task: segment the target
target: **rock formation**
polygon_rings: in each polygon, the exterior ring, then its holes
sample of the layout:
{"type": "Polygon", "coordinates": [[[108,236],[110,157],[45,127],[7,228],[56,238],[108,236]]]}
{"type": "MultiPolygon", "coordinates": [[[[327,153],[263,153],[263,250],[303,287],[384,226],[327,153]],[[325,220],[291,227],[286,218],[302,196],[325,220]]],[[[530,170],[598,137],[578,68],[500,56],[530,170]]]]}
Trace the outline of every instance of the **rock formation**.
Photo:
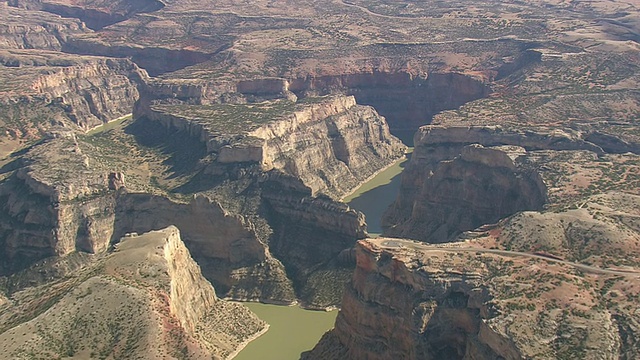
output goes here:
{"type": "MultiPolygon", "coordinates": [[[[598,306],[599,297],[593,277],[586,276],[567,265],[500,254],[485,253],[479,248],[425,246],[413,241],[380,238],[360,241],[356,248],[358,265],[343,298],[342,307],[333,330],[327,333],[313,350],[305,354],[304,359],[351,359],[356,358],[379,359],[488,359],[557,358],[579,354],[588,359],[605,358],[610,359],[625,358],[637,354],[638,348],[623,341],[627,336],[625,328],[627,320],[617,321],[616,311],[598,306]],[[536,293],[549,292],[546,300],[555,304],[550,308],[537,300],[536,293]],[[562,294],[572,288],[577,297],[569,302],[562,294]],[[540,284],[540,278],[550,279],[552,283],[540,284]],[[563,268],[562,276],[558,274],[558,267],[563,268]]],[[[616,284],[626,280],[595,272],[595,277],[603,277],[616,284]]]]}
{"type": "MultiPolygon", "coordinates": [[[[523,148],[486,148],[480,145],[470,145],[463,148],[460,155],[452,160],[440,162],[429,176],[423,180],[419,177],[413,180],[416,184],[417,192],[404,193],[404,196],[413,198],[409,219],[385,229],[386,235],[419,239],[434,243],[450,241],[454,237],[464,231],[472,230],[482,225],[494,223],[503,218],[519,211],[541,209],[546,200],[546,188],[542,179],[535,169],[527,169],[523,164],[511,159],[510,154],[515,157],[526,152],[523,148]]],[[[392,219],[393,213],[384,220],[388,223],[395,223],[399,219],[392,219]]],[[[415,153],[416,159],[422,154],[415,153]]],[[[413,167],[418,166],[414,160],[413,167]]],[[[406,205],[394,204],[398,207],[406,205]]]]}
{"type": "MultiPolygon", "coordinates": [[[[50,301],[69,296],[55,283],[58,272],[91,271],[90,261],[107,253],[125,234],[178,226],[191,253],[222,296],[285,303],[297,301],[318,308],[338,306],[357,240],[367,237],[366,218],[337,200],[403,154],[405,148],[389,131],[416,130],[415,152],[404,173],[401,194],[384,219],[388,232],[430,241],[454,240],[497,251],[423,252],[414,246],[400,250],[369,240],[358,251],[359,268],[346,294],[337,329],[326,338],[343,345],[324,349],[358,357],[566,358],[638,357],[637,280],[626,275],[637,267],[637,211],[619,204],[637,202],[639,137],[636,123],[640,112],[637,5],[630,2],[522,2],[478,1],[471,7],[456,1],[401,4],[387,1],[288,2],[284,1],[159,1],[11,0],[0,5],[0,207],[0,263],[1,307],[13,305],[28,286],[49,283],[50,301]],[[30,268],[50,261],[60,265],[53,270],[48,267],[30,268]],[[499,252],[511,249],[529,254],[515,256],[499,252]],[[558,256],[587,265],[556,262],[558,256]],[[595,274],[591,266],[611,269],[595,274]]],[[[174,293],[167,284],[161,297],[178,301],[162,310],[181,319],[164,324],[188,335],[167,342],[165,354],[180,348],[202,358],[207,350],[190,342],[198,332],[201,307],[181,305],[178,284],[174,293]]],[[[5,324],[28,327],[46,306],[36,305],[24,311],[13,311],[5,324]]],[[[33,337],[52,339],[50,357],[76,352],[43,328],[33,337]]],[[[122,278],[76,280],[87,289],[110,288],[122,278]]],[[[142,280],[191,277],[191,265],[187,272],[153,273],[142,280]]],[[[216,303],[208,292],[196,291],[193,303],[216,303]]],[[[106,321],[103,332],[120,336],[117,324],[106,321]]],[[[103,351],[128,347],[106,345],[96,349],[98,358],[103,351]]],[[[185,254],[177,248],[166,252],[177,259],[185,254]]],[[[229,347],[215,356],[229,356],[229,347]]]]}
{"type": "Polygon", "coordinates": [[[166,128],[189,133],[195,140],[206,144],[207,152],[213,154],[215,161],[204,171],[214,175],[224,174],[230,164],[258,163],[263,171],[276,169],[301,179],[314,193],[321,192],[339,198],[353,189],[379,169],[399,158],[404,150],[404,146],[390,134],[387,124],[372,108],[358,105],[353,97],[336,96],[307,99],[299,104],[282,99],[273,103],[252,104],[188,106],[182,105],[153,105],[148,112],[137,112],[136,117],[145,117],[166,128]]]}
{"type": "MultiPolygon", "coordinates": [[[[29,287],[11,295],[12,302],[0,312],[3,322],[3,330],[0,336],[0,345],[4,354],[13,358],[74,356],[81,357],[175,357],[179,355],[194,358],[212,357],[217,358],[228,358],[249,340],[264,330],[266,325],[245,307],[218,299],[210,283],[203,278],[197,264],[192,260],[175,226],[138,236],[129,236],[120,243],[112,254],[95,259],[95,263],[57,279],[54,291],[49,285],[29,287]]],[[[44,262],[39,265],[43,268],[55,265],[44,262]]],[[[27,276],[30,269],[22,275],[27,276]]]]}
{"type": "MultiPolygon", "coordinates": [[[[297,110],[290,115],[274,114],[274,119],[246,130],[249,135],[230,127],[225,134],[199,125],[207,118],[169,116],[164,113],[152,119],[142,117],[129,131],[142,140],[140,132],[151,131],[154,142],[182,136],[189,141],[201,142],[202,152],[194,150],[198,146],[172,151],[170,156],[199,157],[193,168],[180,170],[200,173],[179,186],[186,191],[181,199],[167,199],[166,190],[157,189],[158,194],[149,191],[148,184],[141,188],[139,175],[127,176],[127,184],[122,181],[124,174],[112,160],[145,150],[136,144],[122,144],[122,151],[114,151],[111,143],[100,139],[102,135],[77,137],[68,131],[58,131],[48,140],[35,146],[14,162],[16,169],[5,180],[1,196],[6,199],[3,224],[3,269],[8,273],[48,256],[64,256],[74,251],[101,252],[127,232],[141,233],[174,225],[181,230],[185,241],[208,278],[222,295],[237,299],[292,303],[300,296],[308,305],[316,307],[335,306],[343,288],[337,283],[327,292],[309,287],[308,279],[314,276],[318,282],[337,273],[344,278],[347,271],[335,260],[338,254],[366,235],[366,225],[362,214],[320,193],[325,192],[338,197],[402,154],[404,146],[389,134],[386,124],[370,107],[358,106],[350,97],[328,97],[314,102],[285,105],[297,110]],[[256,159],[244,157],[248,137],[258,144],[256,159]],[[204,185],[206,193],[190,195],[188,188],[204,185]],[[60,156],[48,157],[52,152],[60,156]]],[[[246,108],[250,105],[211,105],[212,110],[246,108]]],[[[240,111],[220,120],[239,123],[244,115],[240,111]]]]}

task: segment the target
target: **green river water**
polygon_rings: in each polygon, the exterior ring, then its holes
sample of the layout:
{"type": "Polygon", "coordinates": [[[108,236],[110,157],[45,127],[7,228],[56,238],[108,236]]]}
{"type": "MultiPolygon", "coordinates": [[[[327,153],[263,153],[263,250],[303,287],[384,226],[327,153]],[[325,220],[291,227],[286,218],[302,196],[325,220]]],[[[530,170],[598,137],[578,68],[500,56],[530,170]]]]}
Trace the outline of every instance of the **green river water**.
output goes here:
{"type": "MultiPolygon", "coordinates": [[[[338,311],[329,312],[306,310],[296,306],[282,306],[257,303],[244,303],[260,318],[270,324],[269,330],[259,338],[250,342],[233,360],[298,360],[301,353],[312,349],[324,333],[333,327],[338,311]]],[[[380,220],[384,211],[393,202],[397,195],[400,183],[400,174],[408,159],[408,154],[407,158],[400,160],[377,175],[343,200],[352,208],[362,211],[366,217],[370,235],[375,236],[381,234],[380,220]]]]}
{"type": "Polygon", "coordinates": [[[233,360],[298,360],[302,352],[312,349],[326,331],[333,327],[338,310],[329,312],[306,310],[296,306],[283,306],[255,303],[242,303],[248,307],[260,318],[270,324],[269,330],[257,339],[248,344],[233,360]]]}

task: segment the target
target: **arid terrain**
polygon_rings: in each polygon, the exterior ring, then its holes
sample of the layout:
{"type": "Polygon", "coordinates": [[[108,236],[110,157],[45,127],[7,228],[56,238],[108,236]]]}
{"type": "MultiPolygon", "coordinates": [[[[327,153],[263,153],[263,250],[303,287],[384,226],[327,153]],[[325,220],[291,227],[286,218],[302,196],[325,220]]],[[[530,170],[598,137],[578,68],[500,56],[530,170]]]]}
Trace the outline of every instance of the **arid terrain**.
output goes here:
{"type": "Polygon", "coordinates": [[[0,2],[0,316],[0,344],[9,358],[228,358],[266,327],[250,311],[226,299],[302,305],[311,309],[342,308],[334,327],[304,359],[388,359],[634,359],[640,357],[640,91],[640,4],[636,1],[434,1],[362,0],[292,1],[132,0],[128,1],[12,0],[0,2]],[[339,200],[404,156],[408,146],[414,147],[397,198],[382,218],[385,238],[368,239],[366,216],[339,200]]]}

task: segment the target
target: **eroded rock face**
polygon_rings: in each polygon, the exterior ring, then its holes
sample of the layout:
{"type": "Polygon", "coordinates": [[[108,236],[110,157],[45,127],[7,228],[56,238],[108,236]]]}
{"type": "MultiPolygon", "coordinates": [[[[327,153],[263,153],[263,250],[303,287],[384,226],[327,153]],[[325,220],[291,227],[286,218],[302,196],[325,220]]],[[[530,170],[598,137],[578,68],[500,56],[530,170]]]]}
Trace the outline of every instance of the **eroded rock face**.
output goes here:
{"type": "Polygon", "coordinates": [[[21,0],[11,0],[8,5],[33,10],[40,10],[60,15],[69,18],[77,18],[81,20],[85,23],[92,29],[98,29],[126,19],[138,13],[150,12],[160,10],[165,6],[162,2],[155,0],[122,1],[82,2],[43,1],[21,0]]]}
{"type": "Polygon", "coordinates": [[[452,160],[440,162],[425,180],[415,179],[418,194],[401,193],[400,203],[403,195],[411,198],[410,214],[407,220],[401,220],[401,214],[394,212],[393,208],[385,214],[386,235],[413,238],[435,243],[446,242],[464,231],[471,230],[484,224],[494,223],[502,218],[520,211],[541,209],[546,200],[546,188],[542,179],[535,169],[528,169],[521,163],[510,158],[509,154],[515,157],[525,153],[524,149],[515,147],[487,148],[480,145],[470,145],[462,149],[461,154],[452,160]]]}
{"type": "Polygon", "coordinates": [[[345,293],[335,328],[322,339],[315,349],[305,355],[304,359],[320,359],[324,358],[345,359],[363,358],[372,359],[494,359],[500,357],[507,359],[520,359],[519,352],[507,338],[493,332],[482,320],[496,316],[491,302],[492,296],[482,281],[481,270],[454,271],[425,265],[415,259],[398,257],[392,252],[387,252],[366,241],[360,241],[356,248],[357,266],[352,280],[345,293]]]}
{"type": "Polygon", "coordinates": [[[185,202],[171,200],[163,195],[129,192],[126,186],[137,186],[133,179],[125,184],[123,172],[114,172],[110,166],[95,156],[94,149],[81,141],[69,130],[52,131],[48,140],[34,147],[15,162],[17,170],[1,183],[0,195],[5,199],[0,219],[4,252],[2,263],[3,273],[11,273],[48,256],[66,256],[75,251],[101,253],[126,233],[141,233],[174,225],[182,231],[184,239],[207,278],[215,284],[220,294],[237,299],[292,303],[300,296],[315,307],[336,306],[343,287],[336,285],[321,302],[315,294],[303,296],[298,294],[307,284],[307,279],[321,268],[323,280],[337,271],[344,275],[343,267],[335,260],[340,252],[351,247],[356,239],[366,237],[366,225],[363,215],[327,197],[315,197],[311,189],[299,179],[275,169],[265,172],[258,164],[232,163],[216,181],[207,195],[197,195],[185,202]]]}
{"type": "Polygon", "coordinates": [[[288,100],[280,100],[272,104],[234,104],[191,106],[185,105],[156,105],[147,109],[141,104],[135,116],[142,116],[159,123],[163,127],[187,132],[197,141],[205,143],[208,152],[214,154],[215,160],[206,171],[214,175],[224,174],[230,164],[258,163],[264,171],[276,169],[299,178],[316,193],[322,192],[338,199],[353,189],[379,169],[399,158],[405,149],[401,142],[390,134],[387,124],[372,108],[355,104],[355,98],[348,96],[334,96],[311,99],[296,104],[288,100]]]}
{"type": "Polygon", "coordinates": [[[289,90],[295,93],[300,97],[312,94],[322,94],[336,92],[341,92],[354,96],[359,104],[364,104],[374,106],[377,112],[387,119],[391,128],[395,130],[415,129],[430,122],[433,115],[443,110],[453,109],[467,102],[483,97],[488,94],[488,89],[482,81],[466,75],[455,73],[432,73],[418,76],[404,71],[380,68],[374,69],[369,73],[359,73],[335,75],[313,76],[290,80],[289,90]]]}
{"type": "Polygon", "coordinates": [[[629,342],[629,334],[637,331],[637,317],[625,304],[639,292],[634,274],[611,275],[593,268],[587,276],[570,263],[550,262],[522,253],[516,256],[506,251],[499,253],[467,244],[440,246],[426,245],[420,242],[386,238],[360,240],[356,247],[357,267],[343,298],[342,308],[336,320],[335,328],[326,334],[313,350],[304,355],[303,359],[398,359],[555,359],[580,353],[585,359],[626,359],[638,351],[637,346],[629,342]],[[607,308],[599,305],[611,290],[618,292],[619,306],[616,300],[607,308]]]}
{"type": "Polygon", "coordinates": [[[146,75],[136,65],[125,59],[113,59],[71,56],[58,53],[42,52],[34,53],[30,50],[0,50],[0,59],[4,59],[5,64],[0,66],[0,74],[9,79],[0,90],[0,107],[3,111],[0,115],[3,122],[4,137],[16,140],[34,140],[40,138],[55,126],[63,126],[79,130],[83,132],[130,113],[134,103],[138,96],[138,85],[146,75]],[[21,122],[15,122],[15,118],[20,118],[21,122]]]}
{"type": "MultiPolygon", "coordinates": [[[[97,258],[57,280],[57,287],[30,287],[11,294],[12,304],[3,308],[0,314],[4,324],[0,342],[7,356],[19,358],[26,352],[44,357],[77,356],[83,357],[99,353],[105,356],[133,358],[138,357],[173,357],[178,355],[196,358],[228,358],[245,341],[263,331],[267,325],[242,305],[218,299],[212,286],[203,276],[181,239],[178,229],[172,226],[165,229],[123,239],[112,254],[97,258]],[[38,314],[27,322],[20,318],[34,312],[38,314]]],[[[40,265],[40,271],[45,271],[50,265],[45,262],[40,265]]]]}
{"type": "Polygon", "coordinates": [[[159,229],[173,224],[179,228],[194,257],[203,268],[206,275],[217,287],[220,293],[238,299],[272,301],[287,303],[295,301],[294,291],[281,263],[270,255],[267,245],[261,242],[251,221],[240,215],[231,214],[224,210],[220,204],[203,196],[196,197],[188,204],[175,203],[163,197],[143,194],[127,194],[120,197],[115,214],[115,228],[119,235],[132,232],[140,233],[155,229],[159,229]]]}
{"type": "MultiPolygon", "coordinates": [[[[74,34],[84,33],[89,30],[79,21],[74,19],[62,19],[58,16],[43,12],[16,8],[8,5],[4,1],[0,6],[0,17],[3,25],[0,29],[0,48],[5,49],[24,49],[61,50],[63,43],[67,36],[74,34]]],[[[19,66],[19,62],[2,59],[0,62],[10,66],[19,66]]]]}
{"type": "Polygon", "coordinates": [[[6,272],[27,267],[35,261],[50,256],[62,256],[77,250],[92,253],[100,253],[106,250],[113,232],[115,201],[114,193],[108,191],[107,175],[90,167],[87,157],[82,154],[73,133],[67,131],[65,136],[50,139],[30,151],[26,162],[31,165],[19,169],[0,185],[0,197],[4,200],[1,212],[2,244],[5,250],[2,259],[2,271],[6,272]],[[52,161],[65,164],[60,167],[50,167],[52,161]],[[60,183],[60,177],[67,177],[74,180],[60,183]],[[87,171],[90,175],[78,175],[87,171]]]}

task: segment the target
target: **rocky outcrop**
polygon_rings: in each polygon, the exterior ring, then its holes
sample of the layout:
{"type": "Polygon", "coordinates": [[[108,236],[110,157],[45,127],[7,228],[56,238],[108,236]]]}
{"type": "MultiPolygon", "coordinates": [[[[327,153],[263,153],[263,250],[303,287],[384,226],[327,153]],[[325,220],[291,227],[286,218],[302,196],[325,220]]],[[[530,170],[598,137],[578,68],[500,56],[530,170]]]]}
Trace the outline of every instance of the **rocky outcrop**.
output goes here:
{"type": "Polygon", "coordinates": [[[381,68],[374,68],[367,72],[359,72],[331,75],[309,75],[299,78],[269,78],[239,81],[236,91],[245,95],[255,95],[265,97],[284,96],[288,93],[293,93],[299,98],[339,93],[354,96],[358,104],[373,106],[377,112],[386,118],[391,128],[395,130],[415,129],[430,122],[433,115],[441,111],[455,108],[467,102],[484,97],[488,94],[488,89],[483,82],[470,76],[456,73],[431,73],[427,75],[417,75],[404,70],[381,68]]]}
{"type": "Polygon", "coordinates": [[[266,216],[273,231],[269,244],[270,250],[285,266],[288,274],[293,281],[298,294],[305,306],[315,308],[324,308],[336,306],[342,297],[343,286],[351,271],[351,262],[341,262],[338,255],[354,246],[355,240],[366,237],[366,224],[363,214],[343,204],[325,197],[313,197],[309,188],[305,186],[296,178],[281,174],[271,173],[268,180],[262,184],[262,198],[267,210],[266,216]]]}
{"type": "MultiPolygon", "coordinates": [[[[4,307],[0,312],[4,324],[0,338],[4,354],[13,358],[25,358],[25,354],[46,357],[74,356],[83,357],[107,356],[130,358],[167,357],[186,356],[192,358],[229,358],[249,340],[264,331],[267,326],[244,306],[218,299],[211,284],[202,277],[200,270],[182,241],[177,227],[170,227],[139,236],[130,236],[120,242],[114,252],[67,274],[57,281],[56,287],[31,287],[11,294],[12,304],[4,307]]],[[[50,265],[42,263],[39,270],[44,271],[50,265]]]]}
{"type": "Polygon", "coordinates": [[[142,194],[122,194],[119,199],[115,214],[116,237],[132,232],[139,233],[174,225],[180,229],[187,245],[202,268],[205,276],[213,282],[220,294],[237,299],[290,303],[295,301],[295,295],[291,284],[281,263],[272,257],[266,244],[261,242],[252,222],[241,215],[230,214],[218,203],[203,196],[197,196],[188,204],[175,203],[165,197],[142,194]]]}
{"type": "Polygon", "coordinates": [[[87,24],[90,29],[99,29],[104,27],[129,18],[138,13],[153,12],[161,9],[165,6],[161,1],[153,0],[121,1],[77,1],[69,2],[59,1],[25,0],[11,0],[7,3],[11,6],[35,10],[45,11],[68,18],[76,18],[87,24]]]}
{"type": "MultiPolygon", "coordinates": [[[[174,71],[209,60],[212,56],[211,53],[186,49],[176,49],[160,47],[146,47],[124,44],[118,45],[106,42],[91,40],[86,40],[82,37],[74,37],[65,42],[62,50],[69,53],[75,53],[85,55],[102,56],[106,56],[125,59],[128,58],[138,66],[146,71],[152,76],[157,76],[165,73],[174,71]]],[[[219,51],[227,44],[221,44],[219,51]]]]}
{"type": "Polygon", "coordinates": [[[161,105],[151,106],[147,112],[143,109],[135,116],[143,116],[165,127],[187,132],[197,140],[206,143],[207,151],[215,155],[215,160],[205,172],[216,175],[225,173],[229,164],[258,163],[264,171],[276,169],[299,178],[316,193],[321,192],[339,198],[353,189],[379,169],[399,158],[404,150],[404,146],[390,134],[386,122],[370,107],[357,105],[353,97],[335,96],[310,99],[297,103],[286,100],[278,100],[272,103],[223,105],[161,105]]]}
{"type": "Polygon", "coordinates": [[[36,80],[32,86],[33,90],[51,97],[63,108],[70,119],[82,129],[86,130],[124,115],[130,113],[134,103],[138,96],[137,86],[145,75],[133,64],[126,60],[102,59],[95,59],[92,63],[82,64],[78,66],[62,68],[53,74],[42,76],[36,80]]]}
{"type": "MultiPolygon", "coordinates": [[[[464,231],[471,230],[484,224],[494,223],[502,218],[520,211],[541,209],[546,200],[546,188],[542,179],[536,171],[525,167],[519,162],[511,159],[509,155],[516,156],[526,153],[524,149],[515,147],[487,148],[480,145],[470,145],[463,148],[460,155],[452,160],[440,162],[430,175],[421,183],[417,183],[418,192],[411,195],[412,201],[409,219],[402,222],[395,222],[393,210],[387,212],[385,220],[385,235],[412,238],[435,243],[446,242],[464,231]]],[[[401,195],[410,196],[405,193],[401,195]]]]}
{"type": "MultiPolygon", "coordinates": [[[[366,237],[366,224],[362,214],[319,193],[339,198],[383,167],[402,155],[404,146],[390,134],[386,123],[371,107],[357,105],[353,97],[332,96],[306,99],[297,103],[285,99],[266,103],[205,105],[195,106],[140,103],[139,109],[143,117],[137,122],[166,129],[169,137],[177,131],[203,144],[204,151],[196,169],[209,195],[199,195],[186,202],[178,202],[161,195],[131,193],[126,190],[125,171],[115,171],[92,138],[86,138],[84,155],[72,133],[62,131],[28,151],[21,168],[4,183],[2,193],[7,199],[4,245],[7,250],[5,271],[10,272],[48,256],[64,256],[74,251],[100,253],[125,233],[140,233],[173,225],[178,227],[207,278],[213,282],[220,293],[232,298],[290,303],[300,297],[306,305],[321,308],[337,305],[342,292],[342,284],[349,271],[337,258],[339,253],[351,247],[356,239],[366,237]],[[36,233],[23,222],[29,213],[40,214],[36,233]],[[25,201],[17,191],[21,187],[31,200],[25,201]],[[64,154],[60,157],[46,158],[48,153],[64,154]],[[235,190],[236,182],[242,193],[235,190]]],[[[58,81],[53,77],[40,81],[44,90],[57,91],[58,81]]]]}
{"type": "Polygon", "coordinates": [[[560,130],[543,127],[519,129],[497,125],[478,126],[446,125],[428,125],[421,128],[414,136],[415,148],[408,166],[403,172],[400,192],[395,202],[385,213],[382,221],[389,234],[406,236],[438,242],[446,241],[461,231],[469,230],[486,223],[490,223],[521,210],[539,209],[546,200],[545,185],[525,156],[516,162],[517,156],[529,154],[539,150],[569,151],[582,150],[600,154],[604,153],[602,148],[586,140],[584,132],[568,128],[560,130]],[[488,147],[515,146],[512,161],[507,161],[504,154],[491,150],[468,146],[474,144],[488,147]],[[476,172],[460,172],[455,175],[450,171],[464,164],[475,163],[476,172]],[[472,198],[483,208],[472,214],[473,203],[472,198]],[[464,211],[465,206],[471,211],[464,215],[465,219],[457,217],[462,214],[454,208],[464,211]],[[518,205],[507,205],[517,198],[521,198],[523,202],[518,205]],[[505,158],[506,163],[501,165],[496,162],[498,158],[505,158]],[[512,176],[511,184],[499,183],[512,176]],[[458,187],[446,188],[458,180],[458,187]],[[424,224],[427,214],[431,225],[424,224]],[[428,196],[440,197],[436,202],[428,196]],[[474,160],[470,158],[472,153],[478,155],[474,160]],[[484,178],[478,174],[486,170],[484,178]],[[490,174],[495,171],[495,182],[490,174]],[[437,212],[429,213],[428,208],[437,212]],[[415,225],[421,228],[412,230],[415,225]],[[449,200],[443,199],[450,196],[449,200]]]}
{"type": "Polygon", "coordinates": [[[484,319],[495,317],[496,313],[491,300],[493,296],[482,280],[482,271],[478,269],[439,269],[437,265],[421,262],[418,256],[405,257],[394,251],[386,251],[367,241],[360,241],[356,248],[357,266],[351,282],[347,288],[335,326],[304,359],[320,359],[324,358],[343,359],[398,359],[492,359],[497,358],[514,359],[521,358],[518,349],[502,334],[497,334],[485,324],[484,319]]]}
{"type": "MultiPolygon", "coordinates": [[[[612,286],[618,290],[623,279],[609,277],[604,288],[590,276],[575,272],[571,266],[512,256],[506,252],[498,256],[479,248],[426,246],[417,242],[395,239],[380,238],[359,241],[356,247],[357,267],[347,288],[334,329],[327,333],[315,348],[304,355],[304,359],[499,359],[552,359],[579,354],[588,359],[619,359],[637,351],[633,346],[621,348],[621,339],[628,339],[629,333],[617,329],[615,317],[620,308],[610,309],[599,306],[598,293],[605,293],[612,286]],[[534,296],[543,292],[544,296],[534,296]]],[[[628,311],[621,323],[624,329],[633,329],[637,320],[629,320],[628,311]]]]}
{"type": "MultiPolygon", "coordinates": [[[[72,19],[62,19],[58,16],[43,12],[23,9],[8,6],[6,2],[0,3],[0,39],[0,49],[22,49],[61,50],[64,42],[69,35],[83,33],[89,31],[80,21],[72,19]]],[[[15,66],[20,65],[12,62],[11,65],[15,66]]]]}
{"type": "Polygon", "coordinates": [[[4,62],[6,66],[0,66],[0,73],[13,80],[0,90],[0,106],[5,110],[1,116],[9,136],[29,138],[39,138],[50,128],[57,125],[73,127],[85,131],[114,119],[130,113],[138,94],[137,86],[147,76],[139,68],[128,60],[73,56],[50,52],[35,52],[28,50],[8,50],[0,53],[0,62],[4,62]],[[17,116],[22,120],[18,123],[14,120],[17,116]]]}
{"type": "Polygon", "coordinates": [[[113,230],[115,199],[114,193],[107,190],[107,173],[93,172],[86,157],[81,152],[72,132],[63,132],[55,136],[63,136],[50,139],[32,149],[25,160],[29,165],[18,170],[3,182],[0,188],[0,197],[2,201],[1,219],[3,255],[1,268],[4,272],[26,267],[35,261],[50,256],[62,256],[77,250],[92,253],[101,253],[107,249],[113,230]],[[60,167],[51,165],[52,163],[65,164],[60,167]],[[91,175],[77,176],[85,171],[91,175]]]}

